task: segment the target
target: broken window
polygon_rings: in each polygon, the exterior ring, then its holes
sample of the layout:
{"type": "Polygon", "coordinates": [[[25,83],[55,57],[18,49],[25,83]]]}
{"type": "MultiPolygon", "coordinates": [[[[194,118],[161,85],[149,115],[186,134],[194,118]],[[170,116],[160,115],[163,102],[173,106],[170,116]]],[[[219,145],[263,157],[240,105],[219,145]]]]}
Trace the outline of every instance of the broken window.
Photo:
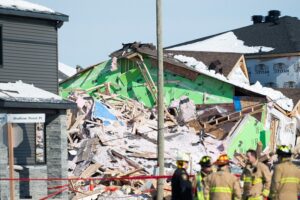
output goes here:
{"type": "Polygon", "coordinates": [[[36,159],[36,163],[39,164],[44,164],[45,162],[45,139],[44,124],[42,123],[37,123],[36,126],[36,154],[35,152],[36,159]]]}
{"type": "Polygon", "coordinates": [[[287,81],[289,82],[285,82],[283,87],[286,88],[295,88],[296,86],[296,82],[292,81],[287,81]]]}
{"type": "Polygon", "coordinates": [[[288,66],[284,63],[276,63],[273,65],[273,69],[275,73],[284,73],[289,72],[288,66]]]}
{"type": "Polygon", "coordinates": [[[269,67],[265,64],[257,64],[255,67],[255,73],[258,74],[264,74],[269,73],[269,67]]]}

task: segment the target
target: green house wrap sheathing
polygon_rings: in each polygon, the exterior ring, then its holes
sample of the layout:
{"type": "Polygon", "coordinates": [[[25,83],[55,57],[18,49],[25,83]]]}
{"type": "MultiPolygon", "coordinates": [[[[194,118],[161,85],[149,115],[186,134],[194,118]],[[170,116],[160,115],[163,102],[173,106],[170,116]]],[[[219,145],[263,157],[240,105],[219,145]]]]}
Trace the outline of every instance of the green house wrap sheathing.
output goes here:
{"type": "Polygon", "coordinates": [[[232,135],[229,139],[227,143],[228,148],[227,152],[230,158],[233,158],[235,152],[241,153],[245,153],[249,149],[256,149],[257,145],[257,142],[261,141],[263,145],[263,149],[264,148],[269,144],[270,136],[270,130],[265,130],[264,127],[263,123],[262,123],[253,117],[249,115],[246,115],[242,120],[232,135]]]}
{"type": "MultiPolygon", "coordinates": [[[[144,78],[134,62],[124,59],[120,59],[118,62],[118,69],[115,71],[111,71],[111,60],[107,61],[95,66],[60,84],[60,94],[65,98],[75,89],[88,89],[95,86],[110,82],[111,84],[110,89],[112,93],[122,95],[120,96],[131,98],[143,103],[147,107],[153,107],[155,104],[155,100],[145,85],[145,81],[144,78]]],[[[187,96],[197,104],[214,104],[233,103],[234,86],[216,79],[203,75],[199,75],[196,80],[193,81],[165,70],[164,76],[165,80],[164,89],[164,100],[167,107],[174,100],[178,99],[182,96],[187,96]]],[[[156,84],[157,78],[157,68],[151,66],[149,59],[145,59],[145,62],[153,80],[156,84]]],[[[101,91],[105,91],[103,87],[101,91]]]]}

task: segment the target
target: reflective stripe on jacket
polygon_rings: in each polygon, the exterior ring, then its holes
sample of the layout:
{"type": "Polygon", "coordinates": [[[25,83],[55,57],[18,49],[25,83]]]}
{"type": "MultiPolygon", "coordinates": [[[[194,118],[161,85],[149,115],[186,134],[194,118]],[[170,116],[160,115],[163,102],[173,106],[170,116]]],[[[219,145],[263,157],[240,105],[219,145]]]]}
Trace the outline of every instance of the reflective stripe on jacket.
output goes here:
{"type": "Polygon", "coordinates": [[[238,179],[226,169],[222,170],[211,174],[207,177],[205,186],[204,195],[206,200],[230,200],[234,199],[239,200],[241,199],[241,188],[238,179]]]}
{"type": "Polygon", "coordinates": [[[204,195],[204,190],[203,181],[201,173],[199,173],[198,175],[197,173],[196,180],[196,198],[194,199],[201,200],[205,200],[204,195]]]}
{"type": "Polygon", "coordinates": [[[244,188],[243,199],[252,200],[261,200],[263,196],[268,197],[270,192],[271,178],[271,173],[267,166],[261,162],[257,162],[255,166],[252,166],[248,165],[244,170],[242,175],[244,183],[244,188]]]}
{"type": "Polygon", "coordinates": [[[270,197],[274,200],[297,200],[298,198],[297,196],[300,192],[300,169],[295,166],[290,160],[286,160],[286,161],[276,165],[274,171],[273,177],[272,179],[271,192],[270,197]]]}

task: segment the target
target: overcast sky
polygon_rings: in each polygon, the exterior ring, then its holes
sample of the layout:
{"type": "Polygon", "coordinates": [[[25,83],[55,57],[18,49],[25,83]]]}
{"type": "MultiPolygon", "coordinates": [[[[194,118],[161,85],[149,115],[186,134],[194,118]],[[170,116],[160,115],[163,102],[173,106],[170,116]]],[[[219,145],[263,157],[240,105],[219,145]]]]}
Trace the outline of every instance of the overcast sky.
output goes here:
{"type": "MultiPolygon", "coordinates": [[[[27,0],[42,5],[43,5],[65,14],[69,15],[70,19],[63,26],[59,31],[59,61],[72,66],[80,65],[86,67],[97,63],[106,60],[111,52],[122,47],[122,43],[137,41],[152,43],[156,43],[155,14],[155,0],[27,0]]],[[[267,15],[268,10],[280,10],[282,15],[288,15],[300,18],[299,10],[300,6],[299,0],[211,0],[207,1],[195,0],[163,0],[163,38],[164,46],[167,46],[182,42],[237,28],[251,24],[251,15],[267,15]]]]}

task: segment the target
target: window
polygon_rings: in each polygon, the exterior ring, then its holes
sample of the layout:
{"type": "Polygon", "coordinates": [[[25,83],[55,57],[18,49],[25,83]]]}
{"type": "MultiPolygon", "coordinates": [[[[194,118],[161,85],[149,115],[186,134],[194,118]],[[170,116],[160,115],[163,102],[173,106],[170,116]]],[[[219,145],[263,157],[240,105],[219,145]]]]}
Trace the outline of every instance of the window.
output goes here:
{"type": "Polygon", "coordinates": [[[267,65],[263,64],[257,64],[255,67],[255,73],[258,74],[264,74],[269,73],[269,67],[267,65]]]}
{"type": "Polygon", "coordinates": [[[285,82],[283,87],[286,88],[295,88],[296,87],[296,83],[293,81],[287,81],[289,82],[285,82]]]}
{"type": "Polygon", "coordinates": [[[275,73],[284,73],[289,72],[289,70],[286,64],[284,63],[276,63],[273,65],[273,69],[275,73]]]}

